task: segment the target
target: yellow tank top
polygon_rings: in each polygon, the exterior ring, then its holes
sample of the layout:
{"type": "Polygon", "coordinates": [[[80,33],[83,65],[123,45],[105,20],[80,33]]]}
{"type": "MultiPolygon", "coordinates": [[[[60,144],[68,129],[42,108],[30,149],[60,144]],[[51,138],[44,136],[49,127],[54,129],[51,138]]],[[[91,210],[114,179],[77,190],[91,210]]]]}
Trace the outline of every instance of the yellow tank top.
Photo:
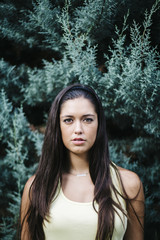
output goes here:
{"type": "MultiPolygon", "coordinates": [[[[47,221],[44,221],[43,226],[44,231],[46,240],[95,240],[97,229],[98,220],[98,216],[94,209],[93,210],[92,202],[84,203],[72,201],[67,198],[64,194],[61,187],[59,193],[56,199],[51,203],[50,210],[50,216],[47,221]]],[[[117,209],[117,210],[123,221],[123,225],[119,216],[115,212],[115,226],[113,234],[112,240],[122,240],[126,230],[127,226],[127,218],[123,215],[121,211],[117,209]]],[[[120,185],[114,169],[111,169],[111,173],[114,185],[120,192],[120,185]]],[[[113,199],[116,201],[120,201],[121,205],[124,210],[126,209],[125,201],[121,198],[119,196],[117,200],[114,194],[112,194],[113,199]]],[[[97,211],[98,209],[98,204],[95,204],[97,211]]]]}

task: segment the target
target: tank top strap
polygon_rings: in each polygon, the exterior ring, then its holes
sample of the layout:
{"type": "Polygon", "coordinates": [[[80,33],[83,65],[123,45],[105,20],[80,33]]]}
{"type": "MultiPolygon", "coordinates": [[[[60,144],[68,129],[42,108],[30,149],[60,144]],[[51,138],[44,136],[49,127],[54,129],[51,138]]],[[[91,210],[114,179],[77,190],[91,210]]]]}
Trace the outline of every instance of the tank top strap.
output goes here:
{"type": "Polygon", "coordinates": [[[120,203],[124,210],[125,208],[126,210],[126,202],[124,197],[124,193],[122,185],[122,183],[119,172],[118,171],[118,167],[115,163],[112,162],[111,166],[110,164],[110,172],[112,180],[112,182],[115,188],[118,193],[115,193],[112,189],[112,195],[114,200],[117,199],[119,203],[120,203]]]}

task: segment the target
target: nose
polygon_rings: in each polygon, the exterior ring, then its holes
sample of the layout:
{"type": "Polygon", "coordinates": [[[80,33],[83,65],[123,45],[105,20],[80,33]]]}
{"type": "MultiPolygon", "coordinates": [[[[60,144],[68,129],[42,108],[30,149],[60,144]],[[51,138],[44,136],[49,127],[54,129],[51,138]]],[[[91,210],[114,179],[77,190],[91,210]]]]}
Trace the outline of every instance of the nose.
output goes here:
{"type": "Polygon", "coordinates": [[[83,129],[82,124],[80,121],[76,121],[75,125],[75,129],[74,130],[75,134],[82,134],[83,133],[83,129]]]}

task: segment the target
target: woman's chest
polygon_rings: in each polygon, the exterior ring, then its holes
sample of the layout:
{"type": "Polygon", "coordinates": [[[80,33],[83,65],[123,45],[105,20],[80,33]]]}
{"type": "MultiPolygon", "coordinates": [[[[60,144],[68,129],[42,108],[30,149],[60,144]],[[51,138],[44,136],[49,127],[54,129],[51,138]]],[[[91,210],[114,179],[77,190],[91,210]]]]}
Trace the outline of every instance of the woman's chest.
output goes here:
{"type": "Polygon", "coordinates": [[[49,222],[45,221],[44,224],[44,230],[46,238],[46,240],[56,239],[57,240],[70,240],[74,239],[79,240],[91,240],[95,239],[97,230],[98,218],[98,216],[95,210],[93,209],[92,202],[83,203],[79,202],[75,202],[68,199],[64,194],[62,190],[60,190],[60,192],[57,198],[52,204],[50,210],[50,217],[48,218],[49,222]]]}
{"type": "Polygon", "coordinates": [[[91,180],[90,176],[75,176],[69,175],[71,176],[65,175],[62,179],[62,187],[64,195],[69,199],[76,202],[81,202],[83,203],[88,202],[92,202],[94,197],[94,185],[92,181],[91,180]]]}

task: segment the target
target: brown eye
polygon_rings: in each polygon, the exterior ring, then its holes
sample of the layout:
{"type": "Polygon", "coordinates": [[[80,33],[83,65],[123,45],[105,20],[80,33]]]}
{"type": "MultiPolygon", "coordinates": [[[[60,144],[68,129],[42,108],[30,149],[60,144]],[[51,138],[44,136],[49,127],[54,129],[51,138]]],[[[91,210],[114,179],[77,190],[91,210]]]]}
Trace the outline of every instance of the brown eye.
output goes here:
{"type": "Polygon", "coordinates": [[[89,123],[93,122],[93,119],[91,118],[86,118],[85,117],[84,122],[89,123]]]}
{"type": "Polygon", "coordinates": [[[67,124],[69,124],[73,122],[74,121],[70,118],[66,118],[68,119],[64,119],[64,122],[67,124]]]}

